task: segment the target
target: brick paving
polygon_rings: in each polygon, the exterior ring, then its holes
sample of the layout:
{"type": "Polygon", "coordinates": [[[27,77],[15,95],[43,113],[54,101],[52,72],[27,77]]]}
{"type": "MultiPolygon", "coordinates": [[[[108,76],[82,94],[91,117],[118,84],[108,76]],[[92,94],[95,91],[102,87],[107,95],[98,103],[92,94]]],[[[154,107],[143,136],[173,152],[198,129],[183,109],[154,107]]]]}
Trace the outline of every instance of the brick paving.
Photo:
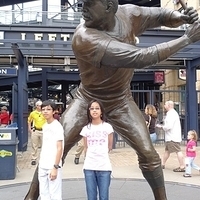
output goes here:
{"type": "MultiPolygon", "coordinates": [[[[134,150],[127,145],[123,145],[117,145],[115,150],[114,148],[110,154],[110,158],[112,165],[113,166],[118,167],[129,166],[133,166],[137,165],[137,156],[134,150]]],[[[36,167],[31,165],[31,147],[29,143],[27,151],[23,152],[24,153],[18,152],[17,155],[17,164],[20,170],[27,169],[35,169],[36,167]]],[[[171,155],[166,164],[166,167],[170,169],[176,167],[178,163],[177,159],[176,154],[171,154],[171,155]]],[[[154,146],[156,150],[159,154],[161,158],[164,152],[164,148],[165,148],[163,143],[159,144],[157,144],[154,146]]],[[[197,148],[197,156],[195,160],[196,164],[200,164],[200,145],[198,145],[197,148]]],[[[74,156],[76,147],[75,145],[69,152],[67,157],[72,156],[74,156]]],[[[184,154],[185,154],[185,147],[184,142],[181,147],[184,154]]],[[[40,150],[40,149],[39,149],[38,154],[39,156],[40,150]]]]}
{"type": "MultiPolygon", "coordinates": [[[[139,178],[144,179],[140,170],[138,166],[137,156],[134,150],[127,145],[122,143],[118,143],[115,150],[114,148],[110,154],[110,157],[113,169],[112,176],[115,178],[139,178]]],[[[28,145],[27,151],[23,152],[24,153],[18,152],[17,155],[17,166],[19,170],[16,174],[16,178],[13,180],[9,180],[5,181],[0,179],[0,186],[2,185],[18,183],[25,182],[30,182],[36,167],[31,165],[31,147],[29,143],[28,145]]],[[[178,161],[175,153],[171,155],[166,164],[166,168],[164,171],[165,181],[172,181],[190,184],[200,185],[200,180],[199,182],[200,177],[199,172],[194,170],[192,172],[192,178],[188,179],[182,177],[182,173],[174,173],[173,170],[174,168],[178,167],[178,161]]],[[[83,178],[83,174],[82,169],[84,160],[82,155],[81,157],[79,165],[74,165],[74,157],[76,146],[74,146],[69,152],[64,164],[63,169],[63,178],[83,178]]],[[[155,145],[155,148],[161,157],[161,159],[164,152],[164,143],[155,145]]],[[[196,164],[200,165],[200,145],[198,145],[197,150],[197,156],[195,160],[196,164]]],[[[185,147],[183,143],[182,149],[185,154],[185,147]]],[[[38,153],[40,153],[40,149],[38,153]]]]}
{"type": "MultiPolygon", "coordinates": [[[[133,149],[122,143],[118,143],[116,147],[110,154],[113,170],[112,175],[111,190],[111,200],[123,199],[124,200],[149,200],[153,199],[152,193],[138,166],[137,156],[133,149]]],[[[169,200],[186,200],[190,198],[194,200],[198,200],[200,192],[200,174],[196,171],[192,171],[192,178],[184,178],[182,173],[175,173],[171,170],[179,165],[178,164],[176,154],[172,154],[166,164],[166,169],[163,170],[165,179],[167,194],[169,200]]],[[[34,172],[36,167],[31,165],[31,148],[29,143],[27,151],[17,153],[17,165],[20,171],[16,173],[16,178],[13,180],[0,180],[0,187],[1,199],[8,200],[22,200],[27,192],[34,172]]],[[[80,200],[86,199],[84,179],[82,170],[84,159],[81,155],[79,166],[74,164],[74,156],[76,147],[75,145],[68,154],[63,169],[63,200],[80,200]],[[76,190],[72,189],[76,187],[76,190]]],[[[154,145],[161,158],[164,152],[164,143],[154,145]]],[[[196,163],[200,165],[200,147],[198,144],[196,163]]],[[[185,153],[185,147],[183,142],[182,149],[185,153]]]]}

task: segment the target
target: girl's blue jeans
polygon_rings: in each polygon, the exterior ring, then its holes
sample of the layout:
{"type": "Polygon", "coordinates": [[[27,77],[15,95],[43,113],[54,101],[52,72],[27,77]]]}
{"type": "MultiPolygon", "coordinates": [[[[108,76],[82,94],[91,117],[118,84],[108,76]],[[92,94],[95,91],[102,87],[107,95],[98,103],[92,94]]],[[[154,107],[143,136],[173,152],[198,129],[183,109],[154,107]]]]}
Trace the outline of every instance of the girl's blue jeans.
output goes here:
{"type": "Polygon", "coordinates": [[[152,143],[155,143],[157,139],[157,134],[156,133],[152,133],[151,135],[150,133],[150,136],[152,143]]]}
{"type": "Polygon", "coordinates": [[[111,171],[104,171],[88,170],[84,169],[84,174],[85,178],[86,188],[88,200],[97,200],[97,195],[99,192],[99,200],[109,200],[109,188],[111,180],[111,171]]]}
{"type": "Polygon", "coordinates": [[[195,164],[194,161],[195,157],[186,157],[187,160],[186,165],[185,172],[186,174],[190,174],[191,176],[191,169],[193,168],[197,170],[200,170],[200,167],[195,164]]]}

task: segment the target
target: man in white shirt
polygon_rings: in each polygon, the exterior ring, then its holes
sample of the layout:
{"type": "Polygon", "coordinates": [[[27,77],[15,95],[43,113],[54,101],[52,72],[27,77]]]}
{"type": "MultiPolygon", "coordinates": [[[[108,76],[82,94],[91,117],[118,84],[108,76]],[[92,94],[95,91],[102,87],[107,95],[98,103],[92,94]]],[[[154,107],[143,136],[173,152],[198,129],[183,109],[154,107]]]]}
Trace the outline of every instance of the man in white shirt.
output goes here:
{"type": "Polygon", "coordinates": [[[158,128],[162,128],[165,132],[165,152],[163,156],[162,165],[163,169],[165,168],[165,164],[171,153],[172,153],[176,152],[180,167],[174,169],[173,171],[176,172],[185,172],[184,163],[183,153],[182,155],[180,144],[182,140],[182,136],[181,129],[180,119],[178,114],[174,108],[174,102],[172,101],[166,101],[164,107],[167,112],[166,117],[164,121],[164,125],[157,125],[158,128]]]}

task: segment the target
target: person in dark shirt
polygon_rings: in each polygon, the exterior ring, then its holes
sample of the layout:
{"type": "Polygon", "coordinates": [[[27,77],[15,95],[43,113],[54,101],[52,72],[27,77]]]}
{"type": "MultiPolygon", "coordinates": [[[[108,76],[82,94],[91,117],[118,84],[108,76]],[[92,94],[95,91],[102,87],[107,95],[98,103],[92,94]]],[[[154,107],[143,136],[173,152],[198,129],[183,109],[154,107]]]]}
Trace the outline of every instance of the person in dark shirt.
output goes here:
{"type": "Polygon", "coordinates": [[[149,104],[147,104],[145,108],[145,120],[147,125],[148,131],[149,129],[150,136],[152,143],[155,143],[157,139],[157,135],[155,129],[155,127],[157,119],[157,113],[156,109],[153,105],[149,104]]]}

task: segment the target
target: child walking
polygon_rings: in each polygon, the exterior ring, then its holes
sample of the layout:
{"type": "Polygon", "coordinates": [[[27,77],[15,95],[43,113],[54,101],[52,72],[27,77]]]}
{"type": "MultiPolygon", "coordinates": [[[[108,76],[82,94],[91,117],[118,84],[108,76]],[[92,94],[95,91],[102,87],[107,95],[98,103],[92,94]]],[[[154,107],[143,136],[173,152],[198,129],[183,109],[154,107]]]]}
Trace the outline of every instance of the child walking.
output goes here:
{"type": "Polygon", "coordinates": [[[113,141],[113,132],[114,132],[113,128],[109,123],[105,122],[105,116],[104,109],[101,103],[97,100],[94,100],[89,103],[87,110],[88,121],[86,126],[84,126],[80,134],[83,136],[84,144],[85,155],[86,155],[83,168],[84,172],[86,186],[87,196],[87,200],[97,200],[97,195],[99,192],[99,200],[109,200],[109,189],[111,178],[111,165],[108,153],[112,149],[113,141]]]}
{"type": "Polygon", "coordinates": [[[194,161],[194,160],[196,156],[196,148],[197,134],[195,130],[190,130],[188,133],[187,138],[188,140],[186,148],[186,156],[185,160],[186,168],[185,174],[182,176],[187,177],[191,177],[191,168],[193,168],[199,171],[200,173],[200,167],[195,164],[194,161]]]}
{"type": "Polygon", "coordinates": [[[41,200],[62,200],[62,189],[61,166],[61,160],[63,152],[64,142],[64,133],[63,128],[59,121],[54,118],[54,114],[56,109],[56,104],[53,102],[49,100],[43,102],[41,106],[42,112],[43,115],[47,122],[43,125],[43,142],[40,156],[39,165],[38,175],[39,181],[39,189],[41,200]]]}

